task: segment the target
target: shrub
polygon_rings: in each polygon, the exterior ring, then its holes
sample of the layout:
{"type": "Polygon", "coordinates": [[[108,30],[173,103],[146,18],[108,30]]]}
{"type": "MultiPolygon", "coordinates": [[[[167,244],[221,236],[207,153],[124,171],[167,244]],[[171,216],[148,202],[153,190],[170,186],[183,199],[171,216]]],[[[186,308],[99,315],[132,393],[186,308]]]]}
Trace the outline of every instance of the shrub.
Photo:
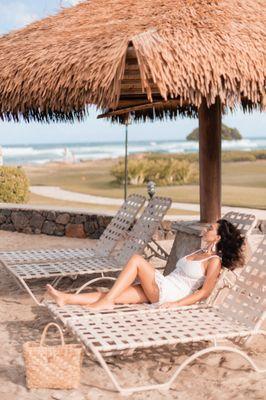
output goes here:
{"type": "Polygon", "coordinates": [[[155,153],[151,153],[147,155],[147,158],[152,160],[165,159],[173,159],[181,161],[198,162],[199,157],[198,152],[196,153],[183,153],[167,154],[155,153]]]}
{"type": "Polygon", "coordinates": [[[18,167],[12,167],[2,166],[0,169],[0,201],[8,203],[8,202],[13,203],[24,203],[27,199],[29,188],[29,184],[28,179],[25,173],[22,168],[18,167]]]}
{"type": "MultiPolygon", "coordinates": [[[[128,183],[132,185],[141,185],[148,182],[149,180],[153,180],[158,185],[178,185],[196,182],[198,178],[195,164],[192,164],[187,161],[180,161],[173,158],[164,158],[159,159],[145,158],[147,159],[129,159],[128,166],[128,183]]],[[[124,182],[124,163],[121,161],[112,168],[111,173],[116,179],[116,183],[123,184],[124,182]]]]}
{"type": "MultiPolygon", "coordinates": [[[[198,153],[181,153],[171,154],[149,153],[136,156],[130,156],[128,163],[128,183],[131,185],[142,185],[152,180],[158,185],[177,185],[198,183],[198,167],[199,157],[198,153]]],[[[266,159],[266,150],[256,150],[254,151],[222,151],[222,162],[237,162],[246,161],[253,162],[259,159],[266,159]]],[[[124,183],[124,160],[120,160],[111,170],[111,174],[115,177],[116,182],[120,185],[124,183]]]]}
{"type": "MultiPolygon", "coordinates": [[[[252,161],[256,161],[256,159],[266,160],[266,150],[241,151],[233,151],[227,150],[222,152],[222,162],[231,162],[252,161]]],[[[168,154],[152,153],[147,155],[147,158],[151,160],[169,159],[173,159],[181,161],[187,161],[193,163],[198,162],[199,158],[198,152],[196,153],[184,153],[168,154]]]]}
{"type": "MultiPolygon", "coordinates": [[[[144,183],[145,175],[145,164],[144,160],[130,159],[129,158],[128,167],[128,183],[134,185],[140,185],[144,183]]],[[[111,175],[112,175],[116,178],[116,182],[119,184],[124,184],[124,180],[125,170],[124,161],[119,161],[111,170],[111,175]]]]}

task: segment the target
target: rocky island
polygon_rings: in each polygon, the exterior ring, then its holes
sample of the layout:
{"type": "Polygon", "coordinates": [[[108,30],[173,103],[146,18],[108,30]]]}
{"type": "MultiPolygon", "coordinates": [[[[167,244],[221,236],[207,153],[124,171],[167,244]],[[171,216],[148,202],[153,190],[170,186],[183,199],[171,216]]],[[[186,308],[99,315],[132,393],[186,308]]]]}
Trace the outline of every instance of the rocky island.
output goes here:
{"type": "MultiPolygon", "coordinates": [[[[222,140],[241,140],[242,138],[242,137],[239,131],[235,128],[231,128],[224,124],[222,124],[222,140]]],[[[198,141],[199,139],[199,128],[195,128],[186,138],[187,140],[192,141],[198,141]]]]}

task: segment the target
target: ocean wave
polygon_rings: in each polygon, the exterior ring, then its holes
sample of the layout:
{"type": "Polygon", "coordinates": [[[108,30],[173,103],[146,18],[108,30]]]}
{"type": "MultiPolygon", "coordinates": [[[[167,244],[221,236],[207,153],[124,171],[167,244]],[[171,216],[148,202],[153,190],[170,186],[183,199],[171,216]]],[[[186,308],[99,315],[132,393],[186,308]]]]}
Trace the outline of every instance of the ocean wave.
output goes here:
{"type": "Polygon", "coordinates": [[[29,155],[34,151],[34,148],[32,147],[2,147],[3,151],[3,156],[8,157],[12,156],[29,155]]]}
{"type": "MultiPolygon", "coordinates": [[[[41,145],[9,146],[3,146],[3,151],[4,163],[9,164],[21,165],[26,164],[43,164],[49,162],[61,162],[65,160],[65,149],[68,149],[67,158],[70,162],[73,157],[78,161],[83,160],[94,160],[98,159],[123,157],[125,153],[125,142],[105,143],[82,143],[41,145]]],[[[129,142],[128,149],[129,154],[134,154],[148,152],[157,152],[167,154],[181,153],[198,152],[199,146],[198,142],[194,141],[179,140],[175,141],[169,141],[165,140],[161,141],[149,141],[129,142]]],[[[253,139],[245,138],[238,141],[223,141],[222,146],[223,150],[237,150],[244,151],[258,149],[266,149],[266,138],[255,138],[253,139]]]]}
{"type": "Polygon", "coordinates": [[[258,146],[256,142],[248,139],[244,139],[240,140],[224,141],[222,141],[222,148],[225,150],[229,149],[236,150],[249,150],[256,149],[258,146]]]}
{"type": "Polygon", "coordinates": [[[124,153],[123,152],[119,153],[121,154],[115,153],[108,152],[110,153],[102,152],[104,153],[97,152],[99,153],[91,154],[85,154],[75,153],[75,158],[78,160],[92,160],[108,158],[117,158],[124,155],[124,153]]]}
{"type": "Polygon", "coordinates": [[[4,147],[3,145],[3,157],[7,157],[30,156],[33,157],[41,155],[54,155],[61,156],[65,153],[63,148],[52,148],[40,149],[32,147],[4,147]]]}

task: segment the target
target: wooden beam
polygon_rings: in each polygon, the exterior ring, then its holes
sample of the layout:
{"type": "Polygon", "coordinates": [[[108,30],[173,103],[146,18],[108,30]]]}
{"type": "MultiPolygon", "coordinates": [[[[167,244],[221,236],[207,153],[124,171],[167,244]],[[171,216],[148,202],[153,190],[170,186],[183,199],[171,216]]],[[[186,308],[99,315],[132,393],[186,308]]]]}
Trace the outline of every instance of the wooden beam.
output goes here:
{"type": "Polygon", "coordinates": [[[126,60],[126,64],[125,68],[128,69],[132,69],[134,70],[139,69],[138,60],[135,58],[127,58],[126,60]]]}
{"type": "Polygon", "coordinates": [[[125,72],[129,72],[133,71],[134,72],[138,71],[139,73],[139,66],[137,61],[137,59],[135,63],[127,63],[127,61],[126,59],[125,72]]]}
{"type": "MultiPolygon", "coordinates": [[[[130,94],[128,95],[121,94],[119,99],[119,103],[120,105],[120,101],[125,101],[123,100],[132,101],[137,101],[141,100],[142,104],[150,103],[149,102],[147,98],[147,94],[145,93],[143,93],[139,95],[130,94]]],[[[157,94],[153,95],[153,102],[161,102],[165,101],[160,94],[157,94]]],[[[113,108],[116,108],[114,109],[120,108],[119,105],[113,108]]],[[[177,100],[179,99],[175,99],[173,100],[177,100]]]]}
{"type": "Polygon", "coordinates": [[[147,97],[143,97],[145,98],[129,98],[121,99],[120,97],[118,105],[115,108],[115,105],[110,105],[110,110],[119,109],[121,109],[127,107],[132,107],[138,105],[146,104],[145,100],[146,102],[147,97]]]}
{"type": "MultiPolygon", "coordinates": [[[[136,75],[138,74],[124,74],[124,75],[121,81],[124,82],[126,81],[141,82],[141,78],[140,74],[136,75]]],[[[150,81],[152,82],[151,79],[150,81]]]]}
{"type": "Polygon", "coordinates": [[[200,221],[203,222],[212,223],[221,217],[221,104],[219,98],[216,98],[215,104],[211,105],[209,109],[207,106],[206,100],[204,99],[199,109],[199,157],[200,179],[200,221]]]}
{"type": "MultiPolygon", "coordinates": [[[[139,95],[145,94],[147,99],[147,92],[144,88],[144,91],[141,86],[134,85],[122,85],[121,83],[120,95],[122,95],[131,96],[132,94],[139,95]]],[[[152,86],[154,87],[151,87],[151,91],[152,95],[154,95],[158,96],[161,94],[156,86],[152,86]]]]}
{"type": "MultiPolygon", "coordinates": [[[[131,88],[123,89],[121,88],[120,96],[121,95],[123,95],[129,97],[133,95],[139,96],[145,94],[145,95],[147,99],[147,92],[144,90],[143,92],[141,88],[131,88]]],[[[158,90],[152,89],[152,95],[160,96],[158,95],[160,94],[158,90]]]]}
{"type": "Polygon", "coordinates": [[[147,109],[155,108],[158,107],[158,108],[162,107],[162,108],[171,106],[172,107],[176,107],[180,104],[179,100],[175,99],[172,100],[162,101],[148,103],[138,104],[140,105],[135,105],[124,108],[122,108],[102,114],[98,115],[97,119],[105,118],[109,118],[109,117],[121,115],[129,113],[135,111],[141,111],[147,109]]]}
{"type": "MultiPolygon", "coordinates": [[[[142,93],[143,92],[141,82],[139,81],[126,81],[122,80],[121,83],[120,88],[121,86],[121,91],[126,92],[124,91],[128,91],[130,94],[130,90],[138,90],[142,93]]],[[[160,93],[158,87],[154,84],[152,84],[150,85],[151,89],[157,90],[157,93],[160,93]]]]}

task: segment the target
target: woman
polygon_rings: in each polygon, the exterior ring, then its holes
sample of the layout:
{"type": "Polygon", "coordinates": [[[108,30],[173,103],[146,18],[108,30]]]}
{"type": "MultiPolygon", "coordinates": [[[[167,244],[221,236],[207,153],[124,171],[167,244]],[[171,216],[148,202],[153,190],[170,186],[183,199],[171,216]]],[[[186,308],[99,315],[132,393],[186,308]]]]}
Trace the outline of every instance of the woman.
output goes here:
{"type": "Polygon", "coordinates": [[[198,250],[182,258],[178,261],[174,270],[168,276],[164,276],[142,257],[138,255],[133,255],[122,271],[111,289],[106,293],[97,292],[78,294],[69,294],[54,289],[51,285],[47,285],[48,294],[56,301],[59,306],[67,304],[73,304],[85,306],[96,310],[113,308],[115,304],[159,303],[161,308],[172,308],[180,306],[188,306],[207,298],[211,293],[214,287],[222,266],[229,269],[234,269],[236,265],[243,263],[243,247],[244,239],[238,230],[228,221],[222,219],[210,225],[208,229],[204,231],[203,236],[204,248],[198,250]],[[137,277],[140,283],[133,285],[137,277]]]}

